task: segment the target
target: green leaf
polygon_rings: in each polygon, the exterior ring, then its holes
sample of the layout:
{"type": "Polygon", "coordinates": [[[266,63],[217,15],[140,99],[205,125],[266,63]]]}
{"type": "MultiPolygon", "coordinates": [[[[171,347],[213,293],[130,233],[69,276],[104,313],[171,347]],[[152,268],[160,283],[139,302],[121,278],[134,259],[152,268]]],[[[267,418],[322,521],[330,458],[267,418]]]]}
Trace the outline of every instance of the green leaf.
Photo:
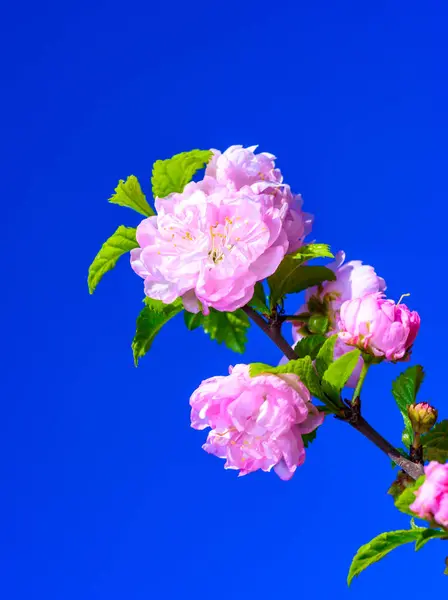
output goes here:
{"type": "Polygon", "coordinates": [[[427,528],[422,528],[420,531],[420,538],[416,540],[415,551],[420,550],[426,543],[432,539],[448,538],[448,532],[440,530],[427,528]]]}
{"type": "Polygon", "coordinates": [[[326,244],[314,243],[316,244],[311,244],[305,245],[300,248],[289,256],[294,259],[303,262],[315,258],[334,258],[334,256],[330,250],[330,246],[326,244]]]}
{"type": "Polygon", "coordinates": [[[298,293],[310,287],[321,284],[325,281],[334,281],[336,278],[334,273],[326,267],[320,266],[301,266],[300,262],[292,258],[289,254],[283,260],[274,274],[268,278],[268,282],[270,289],[270,305],[271,309],[275,307],[280,300],[286,295],[292,293],[298,293]]]}
{"type": "Polygon", "coordinates": [[[395,504],[396,508],[402,512],[411,516],[415,517],[415,513],[412,512],[409,507],[415,501],[416,497],[415,493],[419,488],[422,484],[425,479],[424,474],[412,484],[407,487],[395,500],[395,504]]]}
{"type": "Polygon", "coordinates": [[[306,356],[310,356],[313,361],[315,359],[322,346],[326,341],[326,337],[322,335],[317,334],[315,335],[310,335],[303,338],[297,342],[293,349],[300,359],[306,356]]]}
{"type": "Polygon", "coordinates": [[[279,375],[291,373],[297,375],[313,396],[321,399],[323,396],[318,377],[315,370],[311,359],[308,355],[303,358],[289,361],[288,363],[274,367],[261,363],[252,363],[249,368],[250,376],[254,377],[258,375],[267,373],[279,375]]]}
{"type": "Polygon", "coordinates": [[[113,269],[121,256],[138,246],[135,236],[137,230],[131,227],[119,226],[112,236],[104,243],[89,268],[88,275],[88,285],[90,294],[92,294],[105,273],[113,269]]]}
{"type": "Polygon", "coordinates": [[[418,364],[407,369],[394,380],[392,384],[392,392],[399,409],[402,415],[405,427],[402,440],[405,445],[409,447],[413,439],[413,432],[411,423],[408,416],[408,406],[416,402],[416,397],[424,377],[423,367],[418,364]]]}
{"type": "Polygon", "coordinates": [[[421,535],[421,531],[413,529],[411,530],[401,530],[383,533],[361,547],[359,549],[352,561],[347,580],[348,585],[350,585],[354,577],[358,575],[369,566],[379,561],[391,551],[401,545],[417,540],[421,535]]]}
{"type": "Polygon", "coordinates": [[[448,420],[443,420],[435,425],[431,431],[421,437],[421,441],[424,453],[424,458],[427,460],[434,460],[438,462],[445,463],[448,459],[448,420]]]}
{"type": "Polygon", "coordinates": [[[323,382],[330,384],[331,387],[337,389],[339,393],[343,388],[350,377],[358,362],[358,360],[361,354],[360,350],[355,349],[343,355],[330,365],[323,375],[323,382]]]}
{"type": "Polygon", "coordinates": [[[206,316],[201,313],[193,315],[190,313],[185,312],[185,321],[189,329],[194,329],[201,326],[211,339],[224,344],[230,349],[240,354],[244,353],[247,340],[247,331],[250,325],[249,319],[244,312],[240,309],[234,312],[220,312],[214,309],[210,309],[210,314],[206,316]]]}
{"type": "Polygon", "coordinates": [[[192,151],[180,153],[167,160],[158,160],[153,164],[152,183],[154,197],[163,198],[174,192],[182,192],[186,184],[190,182],[194,174],[208,163],[213,153],[210,150],[192,150],[192,151]]]}
{"type": "Polygon", "coordinates": [[[269,314],[269,309],[267,306],[266,295],[263,286],[261,282],[256,282],[255,287],[254,294],[251,301],[247,304],[255,310],[263,314],[269,314]]]}
{"type": "Polygon", "coordinates": [[[311,432],[306,434],[302,434],[302,440],[305,448],[309,448],[308,447],[315,439],[317,435],[317,428],[311,432]]]}
{"type": "Polygon", "coordinates": [[[138,179],[132,175],[125,180],[120,180],[117,187],[115,189],[115,194],[110,197],[108,202],[130,208],[147,217],[156,215],[155,213],[148,203],[145,196],[142,191],[138,179]]]}
{"type": "Polygon", "coordinates": [[[318,373],[321,377],[328,368],[334,361],[334,350],[335,344],[338,338],[338,334],[336,334],[329,337],[322,346],[317,355],[315,365],[318,373]]]}
{"type": "Polygon", "coordinates": [[[201,312],[197,313],[191,313],[185,310],[184,313],[184,320],[186,325],[189,330],[194,330],[203,325],[203,315],[201,312]]]}
{"type": "Polygon", "coordinates": [[[135,366],[138,366],[138,362],[149,350],[155,337],[162,327],[166,323],[183,309],[182,301],[178,299],[171,304],[165,304],[161,301],[145,298],[145,306],[137,318],[136,331],[132,345],[135,366]]]}

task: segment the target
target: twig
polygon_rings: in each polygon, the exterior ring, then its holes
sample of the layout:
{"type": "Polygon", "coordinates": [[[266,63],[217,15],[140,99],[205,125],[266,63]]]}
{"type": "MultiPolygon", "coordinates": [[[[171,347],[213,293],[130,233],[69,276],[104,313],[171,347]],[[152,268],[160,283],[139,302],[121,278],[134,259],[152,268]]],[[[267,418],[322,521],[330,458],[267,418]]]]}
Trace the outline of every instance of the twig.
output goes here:
{"type": "MultiPolygon", "coordinates": [[[[345,411],[345,417],[340,419],[350,424],[355,429],[361,433],[374,444],[411,477],[415,480],[423,474],[423,465],[415,463],[401,455],[398,450],[375,430],[363,417],[358,414],[352,414],[353,408],[347,407],[345,411]]],[[[282,335],[278,324],[273,326],[250,307],[247,306],[243,308],[246,313],[264,332],[277,346],[289,360],[294,360],[298,358],[293,349],[282,335]]]]}

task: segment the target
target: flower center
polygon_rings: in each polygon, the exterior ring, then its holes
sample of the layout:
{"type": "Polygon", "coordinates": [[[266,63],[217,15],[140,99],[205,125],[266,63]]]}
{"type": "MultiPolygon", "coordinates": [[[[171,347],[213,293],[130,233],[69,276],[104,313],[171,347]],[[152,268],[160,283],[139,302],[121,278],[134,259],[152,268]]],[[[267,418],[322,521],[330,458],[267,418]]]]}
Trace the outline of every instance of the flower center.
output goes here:
{"type": "MultiPolygon", "coordinates": [[[[233,241],[231,238],[232,234],[232,226],[235,222],[226,216],[224,225],[217,223],[211,226],[209,231],[211,247],[208,253],[208,255],[215,265],[219,263],[224,259],[226,252],[230,252],[234,248],[235,244],[241,238],[237,238],[233,241]]],[[[234,220],[238,220],[238,217],[234,220]]]]}

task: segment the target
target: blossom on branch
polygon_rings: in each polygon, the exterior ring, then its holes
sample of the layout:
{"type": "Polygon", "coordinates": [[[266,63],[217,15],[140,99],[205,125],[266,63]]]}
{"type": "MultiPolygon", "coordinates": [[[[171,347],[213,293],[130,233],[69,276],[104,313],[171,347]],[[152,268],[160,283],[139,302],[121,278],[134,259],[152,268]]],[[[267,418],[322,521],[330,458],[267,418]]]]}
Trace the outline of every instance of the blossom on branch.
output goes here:
{"type": "Polygon", "coordinates": [[[279,477],[286,480],[291,478],[296,470],[305,460],[305,451],[302,435],[313,431],[322,423],[324,417],[311,402],[309,391],[296,375],[260,375],[251,379],[248,365],[239,364],[229,370],[230,375],[213,377],[203,381],[190,398],[192,427],[199,430],[211,428],[203,448],[208,452],[226,460],[225,468],[240,470],[239,476],[258,470],[269,471],[273,468],[279,477]]]}
{"type": "Polygon", "coordinates": [[[221,155],[215,151],[203,180],[187,184],[182,193],[172,193],[162,199],[156,197],[155,204],[158,214],[142,221],[137,229],[136,237],[139,247],[131,251],[131,266],[145,281],[145,295],[169,304],[181,296],[188,311],[208,313],[209,306],[221,311],[233,311],[243,306],[253,297],[255,283],[273,274],[286,254],[299,248],[311,227],[312,218],[301,210],[301,197],[292,195],[289,186],[283,184],[280,171],[274,168],[274,157],[268,153],[254,154],[255,147],[247,149],[234,146],[221,155]]]}
{"type": "MultiPolygon", "coordinates": [[[[328,336],[339,332],[339,315],[342,304],[346,301],[363,297],[371,293],[384,291],[387,287],[384,279],[378,276],[372,266],[363,264],[360,260],[355,260],[345,263],[345,252],[339,251],[336,255],[334,261],[326,266],[336,274],[336,281],[326,281],[320,286],[307,289],[306,294],[306,304],[301,306],[297,313],[320,314],[328,318],[329,328],[327,332],[328,336]]],[[[335,345],[334,356],[335,360],[353,349],[342,340],[338,339],[335,345]]],[[[356,367],[347,383],[348,387],[356,387],[364,360],[360,357],[356,367]]],[[[298,341],[304,337],[304,323],[294,322],[292,329],[294,343],[298,341]]]]}

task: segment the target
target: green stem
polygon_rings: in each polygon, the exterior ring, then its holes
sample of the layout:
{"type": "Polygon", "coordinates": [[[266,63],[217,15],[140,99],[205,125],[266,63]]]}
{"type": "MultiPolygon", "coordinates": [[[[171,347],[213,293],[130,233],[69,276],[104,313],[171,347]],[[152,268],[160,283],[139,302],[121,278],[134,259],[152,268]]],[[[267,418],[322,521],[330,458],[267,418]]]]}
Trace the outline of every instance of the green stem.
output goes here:
{"type": "Polygon", "coordinates": [[[357,400],[360,396],[361,390],[369,368],[371,364],[367,364],[364,360],[360,376],[353,395],[353,401],[357,400]]]}

